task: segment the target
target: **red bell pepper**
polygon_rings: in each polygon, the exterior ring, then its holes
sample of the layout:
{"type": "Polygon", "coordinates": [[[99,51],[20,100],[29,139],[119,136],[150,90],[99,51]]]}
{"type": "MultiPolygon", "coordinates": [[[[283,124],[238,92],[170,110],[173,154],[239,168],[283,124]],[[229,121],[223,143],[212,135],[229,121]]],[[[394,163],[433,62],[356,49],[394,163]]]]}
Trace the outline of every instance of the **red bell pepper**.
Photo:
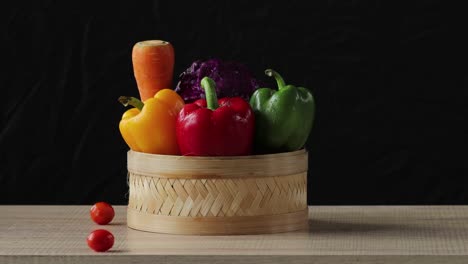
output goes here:
{"type": "Polygon", "coordinates": [[[206,99],[200,99],[191,104],[186,104],[179,114],[176,123],[176,135],[178,144],[182,155],[193,156],[230,156],[247,155],[251,153],[254,133],[254,114],[249,104],[240,97],[224,98],[218,100],[216,94],[214,81],[208,77],[204,77],[200,83],[205,92],[206,99]]]}

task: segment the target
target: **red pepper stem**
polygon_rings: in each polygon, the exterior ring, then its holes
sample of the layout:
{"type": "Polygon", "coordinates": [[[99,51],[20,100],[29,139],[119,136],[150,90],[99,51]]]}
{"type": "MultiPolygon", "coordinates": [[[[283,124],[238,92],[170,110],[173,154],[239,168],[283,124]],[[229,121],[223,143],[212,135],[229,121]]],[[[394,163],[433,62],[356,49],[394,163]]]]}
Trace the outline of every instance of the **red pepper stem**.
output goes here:
{"type": "Polygon", "coordinates": [[[145,104],[138,99],[134,97],[122,96],[121,95],[118,99],[118,101],[126,107],[129,105],[130,105],[140,110],[141,111],[144,105],[145,104]]]}
{"type": "Polygon", "coordinates": [[[282,78],[280,74],[275,71],[271,69],[267,69],[266,71],[265,69],[265,74],[270,77],[274,77],[276,79],[278,87],[278,90],[280,90],[284,87],[286,86],[286,85],[283,78],[282,78]]]}
{"type": "Polygon", "coordinates": [[[207,108],[211,110],[215,110],[219,107],[216,92],[215,86],[216,86],[215,82],[210,78],[208,77],[204,77],[201,81],[201,86],[204,91],[205,91],[205,95],[207,104],[207,108]]]}

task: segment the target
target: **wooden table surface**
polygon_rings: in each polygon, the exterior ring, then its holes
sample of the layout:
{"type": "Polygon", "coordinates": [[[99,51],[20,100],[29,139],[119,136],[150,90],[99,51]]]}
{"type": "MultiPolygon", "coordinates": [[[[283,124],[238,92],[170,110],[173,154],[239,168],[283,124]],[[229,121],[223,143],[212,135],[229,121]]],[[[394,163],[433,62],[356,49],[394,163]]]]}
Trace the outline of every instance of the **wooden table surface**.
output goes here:
{"type": "Polygon", "coordinates": [[[99,226],[90,221],[88,211],[91,206],[0,206],[0,263],[152,263],[289,263],[426,263],[468,263],[468,206],[314,206],[309,208],[309,229],[304,231],[279,234],[240,236],[186,236],[158,234],[138,231],[127,228],[125,221],[126,214],[124,206],[117,206],[115,219],[111,225],[99,226]],[[86,237],[93,229],[106,228],[115,235],[115,244],[111,251],[104,253],[96,253],[87,248],[86,237]]]}

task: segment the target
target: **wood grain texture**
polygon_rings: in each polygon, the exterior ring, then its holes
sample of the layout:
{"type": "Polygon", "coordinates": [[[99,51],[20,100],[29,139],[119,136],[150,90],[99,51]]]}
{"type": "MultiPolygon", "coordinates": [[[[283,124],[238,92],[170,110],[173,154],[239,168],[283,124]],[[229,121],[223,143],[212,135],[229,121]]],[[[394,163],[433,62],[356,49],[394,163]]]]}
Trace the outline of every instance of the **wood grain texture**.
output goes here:
{"type": "Polygon", "coordinates": [[[393,206],[309,207],[309,231],[262,235],[222,236],[192,236],[170,235],[136,231],[125,227],[126,207],[116,207],[116,217],[111,225],[99,226],[91,222],[88,214],[89,206],[0,206],[0,263],[175,263],[346,263],[468,263],[468,206],[393,206]],[[116,241],[112,250],[105,253],[95,253],[88,249],[85,240],[88,233],[97,228],[106,228],[114,234],[116,241]]]}

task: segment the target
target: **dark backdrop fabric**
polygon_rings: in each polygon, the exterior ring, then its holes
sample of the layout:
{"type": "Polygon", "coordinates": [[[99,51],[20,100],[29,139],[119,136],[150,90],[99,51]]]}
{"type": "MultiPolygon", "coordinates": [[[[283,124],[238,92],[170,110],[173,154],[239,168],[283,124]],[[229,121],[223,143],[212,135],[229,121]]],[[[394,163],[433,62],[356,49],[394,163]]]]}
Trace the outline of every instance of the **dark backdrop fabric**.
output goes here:
{"type": "Polygon", "coordinates": [[[2,68],[1,73],[0,204],[88,204],[103,200],[116,204],[125,204],[127,200],[126,167],[126,147],[118,130],[118,123],[125,109],[115,100],[121,95],[138,95],[131,64],[131,48],[137,41],[151,39],[169,40],[174,46],[176,52],[175,83],[179,74],[195,60],[215,57],[243,62],[259,77],[273,87],[274,82],[263,76],[263,69],[272,68],[280,72],[288,82],[310,88],[316,99],[317,109],[315,125],[306,146],[310,153],[308,186],[308,204],[468,204],[468,92],[465,15],[455,7],[432,1],[407,1],[403,4],[388,4],[381,1],[335,1],[329,0],[279,3],[250,1],[128,1],[124,2],[80,1],[32,1],[28,4],[18,3],[1,9],[2,68]]]}

